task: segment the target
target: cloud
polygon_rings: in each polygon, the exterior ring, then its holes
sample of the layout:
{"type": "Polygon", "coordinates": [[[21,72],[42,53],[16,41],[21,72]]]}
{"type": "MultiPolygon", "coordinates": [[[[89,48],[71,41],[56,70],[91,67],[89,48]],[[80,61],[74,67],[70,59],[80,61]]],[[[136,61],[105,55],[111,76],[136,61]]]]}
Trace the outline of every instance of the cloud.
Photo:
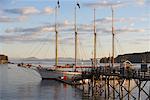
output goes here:
{"type": "Polygon", "coordinates": [[[23,33],[23,36],[22,34],[20,35],[0,35],[0,42],[3,43],[10,43],[8,44],[16,42],[23,43],[39,42],[51,42],[49,41],[54,42],[54,39],[47,38],[43,38],[31,37],[25,37],[23,33]]]}
{"type": "Polygon", "coordinates": [[[23,15],[22,16],[18,16],[17,19],[20,21],[25,21],[29,18],[27,16],[23,15]]]}
{"type": "Polygon", "coordinates": [[[49,7],[45,7],[43,11],[43,13],[47,14],[51,14],[54,13],[54,9],[53,9],[49,7]]]}
{"type": "MultiPolygon", "coordinates": [[[[123,18],[114,18],[114,21],[117,22],[121,22],[122,24],[122,22],[126,23],[130,23],[142,21],[146,21],[146,18],[142,17],[144,18],[134,18],[136,17],[125,18],[121,17],[123,18]]],[[[107,24],[112,22],[112,18],[110,17],[104,17],[106,18],[96,19],[97,24],[98,23],[105,23],[103,24],[107,23],[107,24]]]]}
{"type": "Polygon", "coordinates": [[[4,12],[15,14],[24,15],[36,14],[40,12],[39,10],[34,7],[25,7],[23,8],[18,8],[8,9],[4,9],[4,12]]]}
{"type": "Polygon", "coordinates": [[[117,7],[121,7],[125,5],[127,3],[125,2],[119,2],[121,1],[114,2],[110,2],[105,1],[101,2],[89,3],[85,3],[84,6],[88,7],[97,8],[112,7],[116,7],[115,8],[117,7]]]}
{"type": "Polygon", "coordinates": [[[132,32],[141,33],[145,32],[145,29],[140,29],[128,28],[123,28],[115,30],[116,33],[127,33],[132,32]]]}
{"type": "MultiPolygon", "coordinates": [[[[129,28],[118,28],[120,29],[116,29],[114,30],[115,34],[129,33],[142,33],[146,31],[145,29],[141,29],[129,28]]],[[[112,31],[110,27],[110,29],[106,28],[99,28],[96,30],[102,33],[107,33],[107,34],[111,33],[112,31]]],[[[111,35],[112,34],[110,34],[110,35],[111,35]]]]}
{"type": "Polygon", "coordinates": [[[143,5],[144,5],[146,1],[147,0],[134,0],[138,3],[136,4],[143,5]]]}
{"type": "Polygon", "coordinates": [[[41,11],[37,9],[34,7],[25,7],[23,8],[18,8],[8,9],[0,10],[0,13],[4,14],[5,13],[18,14],[19,16],[14,17],[14,18],[6,16],[0,16],[0,22],[4,22],[2,23],[7,22],[16,22],[20,21],[18,22],[26,21],[28,19],[28,15],[37,14],[52,14],[54,11],[55,10],[49,7],[46,7],[42,10],[41,11]]]}
{"type": "Polygon", "coordinates": [[[5,16],[0,16],[0,22],[3,23],[15,22],[17,19],[15,18],[13,18],[5,16]]]}
{"type": "Polygon", "coordinates": [[[32,7],[15,8],[9,9],[4,9],[3,12],[14,14],[18,14],[22,16],[24,16],[36,14],[50,14],[54,13],[54,9],[50,8],[51,7],[46,7],[42,10],[40,10],[36,8],[31,6],[32,7]]]}
{"type": "Polygon", "coordinates": [[[113,1],[111,1],[105,0],[100,2],[86,3],[82,4],[87,7],[96,8],[102,8],[111,7],[116,8],[126,6],[128,5],[129,6],[134,4],[139,5],[149,5],[150,3],[150,1],[148,0],[128,0],[122,1],[124,0],[120,1],[122,0],[118,1],[117,0],[115,1],[111,0],[113,1]]]}
{"type": "MultiPolygon", "coordinates": [[[[45,35],[51,32],[54,33],[55,33],[55,25],[53,24],[49,25],[51,24],[47,24],[45,25],[41,25],[36,27],[22,28],[7,28],[9,29],[5,30],[5,33],[9,34],[10,33],[17,34],[15,33],[20,34],[24,37],[28,38],[32,37],[37,38],[45,35]]],[[[59,27],[58,28],[59,33],[61,34],[65,34],[69,35],[74,34],[74,25],[73,23],[69,23],[69,22],[70,21],[66,20],[62,23],[58,23],[59,27]]],[[[78,34],[81,35],[92,34],[93,32],[93,24],[78,24],[77,26],[78,30],[78,34]]],[[[129,27],[122,28],[118,28],[118,30],[116,26],[115,31],[116,34],[129,33],[143,33],[148,29],[143,29],[137,28],[139,29],[133,28],[127,28],[129,27]]],[[[101,26],[101,24],[99,25],[97,25],[96,30],[97,33],[103,35],[111,35],[111,31],[112,31],[110,26],[104,27],[101,26]]],[[[97,23],[99,21],[107,23],[111,21],[111,18],[107,17],[109,18],[99,19],[97,19],[97,23]]],[[[130,21],[128,22],[132,21],[132,19],[130,20],[124,18],[119,18],[121,19],[116,19],[116,21],[121,22],[126,22],[126,20],[130,21]]]]}
{"type": "MultiPolygon", "coordinates": [[[[54,25],[46,25],[40,26],[29,28],[11,28],[4,31],[7,33],[23,33],[27,35],[30,34],[36,35],[40,35],[44,33],[51,32],[55,32],[55,28],[53,27],[56,25],[52,24],[54,25]]],[[[64,32],[65,34],[65,32],[70,33],[74,33],[74,25],[72,24],[68,24],[67,20],[66,22],[62,23],[59,23],[58,31],[62,33],[64,32]]],[[[82,34],[86,33],[86,34],[94,32],[93,31],[93,25],[91,24],[80,24],[77,26],[78,32],[79,33],[84,33],[82,34]]],[[[115,29],[115,32],[118,33],[136,32],[141,32],[141,33],[146,31],[145,29],[141,29],[127,28],[118,28],[120,29],[115,29]]],[[[106,33],[111,33],[111,28],[107,27],[103,27],[97,26],[96,29],[97,32],[106,33]]],[[[103,20],[99,20],[97,21],[101,21],[104,22],[102,21],[109,23],[106,21],[111,21],[109,20],[104,21],[106,20],[101,19],[103,20]]],[[[125,21],[125,19],[120,19],[117,21],[123,21],[121,20],[125,21]]]]}
{"type": "Polygon", "coordinates": [[[18,22],[25,21],[27,18],[27,16],[23,16],[13,17],[15,18],[11,17],[5,16],[0,16],[0,21],[1,23],[5,23],[18,22]]]}
{"type": "MultiPolygon", "coordinates": [[[[93,25],[91,24],[79,24],[77,29],[78,29],[79,36],[81,33],[81,35],[84,34],[82,35],[91,34],[93,33],[93,25]]],[[[143,29],[137,28],[139,29],[133,28],[128,28],[124,27],[126,28],[118,28],[117,30],[117,28],[114,30],[116,34],[129,33],[145,33],[143,32],[147,31],[147,29],[143,29]]],[[[112,30],[111,27],[104,27],[97,25],[96,30],[97,34],[101,34],[100,33],[103,35],[111,35],[112,30]]],[[[64,28],[63,26],[62,30],[60,29],[61,32],[69,32],[74,33],[74,28],[72,24],[72,27],[68,27],[64,28]]],[[[117,21],[119,21],[123,20],[121,19],[119,20],[117,21]]]]}
{"type": "Polygon", "coordinates": [[[39,27],[27,28],[18,28],[6,29],[5,32],[8,33],[37,33],[50,32],[54,32],[54,27],[48,26],[37,26],[39,27]]]}
{"type": "Polygon", "coordinates": [[[0,42],[5,43],[10,43],[8,44],[17,42],[21,43],[25,43],[38,42],[51,42],[49,41],[54,42],[54,39],[42,38],[23,38],[20,36],[0,36],[0,42]]]}
{"type": "MultiPolygon", "coordinates": [[[[27,28],[13,28],[5,30],[6,36],[5,34],[6,38],[4,38],[5,40],[8,39],[10,40],[8,41],[21,42],[25,41],[30,42],[39,42],[37,41],[41,42],[39,41],[43,42],[45,41],[45,42],[49,40],[50,39],[44,40],[38,38],[43,38],[48,35],[47,34],[47,33],[52,32],[54,32],[54,28],[53,26],[49,27],[51,26],[37,26],[39,27],[27,28]],[[10,38],[8,37],[12,37],[12,39],[10,38]],[[8,34],[11,33],[13,34],[8,34]]],[[[49,38],[51,37],[46,37],[49,38]]]]}
{"type": "MultiPolygon", "coordinates": [[[[46,34],[52,32],[54,33],[54,25],[48,25],[44,26],[41,26],[29,28],[18,28],[8,29],[4,32],[8,33],[3,36],[0,36],[1,41],[4,42],[8,43],[15,42],[21,42],[19,43],[28,42],[26,43],[33,42],[45,42],[52,41],[55,38],[53,37],[46,37],[45,39],[46,34]],[[10,33],[14,33],[12,34],[8,34],[10,33]],[[49,38],[53,38],[53,39],[49,39],[49,38]]],[[[62,25],[62,30],[60,27],[59,29],[59,33],[61,36],[60,41],[59,39],[60,44],[64,44],[70,42],[71,45],[73,43],[74,35],[74,30],[73,25],[65,26],[63,26],[63,23],[59,25],[62,25]],[[67,34],[64,34],[65,33],[67,34]]],[[[83,39],[80,40],[82,40],[87,37],[86,34],[92,34],[93,32],[93,28],[91,24],[79,24],[78,27],[79,25],[78,31],[78,35],[84,35],[84,36],[79,37],[83,39]]],[[[148,29],[144,29],[126,28],[118,28],[120,29],[115,29],[115,33],[117,34],[128,33],[142,33],[146,31],[148,29]]],[[[97,27],[96,32],[97,30],[97,34],[102,33],[100,34],[104,36],[107,35],[111,35],[111,28],[107,27],[97,27]]]]}
{"type": "Polygon", "coordinates": [[[14,17],[4,16],[0,16],[0,23],[7,23],[18,22],[22,22],[27,20],[29,18],[26,16],[20,16],[14,17]]]}

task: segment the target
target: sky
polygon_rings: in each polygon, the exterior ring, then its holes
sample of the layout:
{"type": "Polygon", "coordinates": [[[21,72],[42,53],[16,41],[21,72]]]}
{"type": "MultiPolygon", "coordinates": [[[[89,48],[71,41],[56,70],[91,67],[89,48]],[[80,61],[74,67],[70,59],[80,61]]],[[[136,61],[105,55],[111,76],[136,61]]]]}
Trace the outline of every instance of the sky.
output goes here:
{"type": "MultiPolygon", "coordinates": [[[[69,57],[74,58],[74,25],[75,21],[74,17],[75,7],[76,7],[76,18],[78,37],[78,52],[77,57],[80,59],[88,59],[93,57],[93,33],[94,7],[96,10],[96,23],[97,45],[97,58],[99,58],[111,55],[112,51],[111,47],[112,43],[112,26],[111,22],[112,20],[111,16],[112,16],[111,8],[115,9],[114,10],[114,22],[115,44],[115,56],[120,54],[150,51],[150,0],[89,0],[59,0],[60,8],[58,8],[57,18],[56,20],[57,24],[58,36],[58,53],[59,57],[69,57]],[[79,3],[80,8],[77,7],[77,3],[79,3]]],[[[55,58],[55,12],[57,5],[57,0],[0,0],[0,54],[4,54],[9,56],[9,58],[25,58],[29,57],[46,58],[55,58]]]]}

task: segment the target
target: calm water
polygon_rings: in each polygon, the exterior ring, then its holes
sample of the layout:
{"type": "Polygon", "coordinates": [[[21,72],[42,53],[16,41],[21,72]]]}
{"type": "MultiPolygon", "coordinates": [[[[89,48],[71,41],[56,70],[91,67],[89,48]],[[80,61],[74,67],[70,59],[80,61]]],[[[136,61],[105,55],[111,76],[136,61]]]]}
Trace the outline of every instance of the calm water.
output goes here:
{"type": "MultiPolygon", "coordinates": [[[[82,91],[69,85],[64,84],[56,81],[51,81],[41,80],[40,75],[35,71],[30,69],[20,68],[18,67],[14,64],[9,64],[7,65],[0,65],[0,100],[84,100],[82,99],[87,100],[89,99],[84,98],[83,93],[82,91]]],[[[48,62],[37,62],[33,64],[37,65],[40,64],[44,66],[49,66],[54,64],[52,62],[51,64],[48,62]]],[[[149,81],[145,87],[145,91],[148,93],[149,93],[150,85],[149,81]]],[[[138,94],[138,88],[137,88],[132,92],[136,97],[138,94]]],[[[143,100],[147,97],[146,96],[142,91],[141,96],[141,100],[143,100]]],[[[130,86],[133,87],[135,86],[135,83],[134,83],[130,86]]],[[[139,65],[136,65],[136,67],[139,67],[139,65]]],[[[129,99],[132,100],[132,99],[133,98],[129,99]]],[[[33,63],[32,61],[31,63],[33,63]]],[[[150,64],[149,65],[150,67],[150,64]]]]}
{"type": "Polygon", "coordinates": [[[0,100],[80,100],[82,99],[81,92],[81,91],[72,87],[68,85],[63,84],[56,81],[44,81],[40,78],[39,74],[32,70],[21,68],[16,67],[16,65],[0,65],[0,100]]]}

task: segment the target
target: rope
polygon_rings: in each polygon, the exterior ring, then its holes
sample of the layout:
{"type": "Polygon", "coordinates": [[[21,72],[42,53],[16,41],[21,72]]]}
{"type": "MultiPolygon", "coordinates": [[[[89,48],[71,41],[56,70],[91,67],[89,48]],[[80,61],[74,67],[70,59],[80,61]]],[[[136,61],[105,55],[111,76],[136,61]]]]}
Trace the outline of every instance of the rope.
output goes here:
{"type": "Polygon", "coordinates": [[[44,41],[41,45],[42,46],[38,49],[36,50],[38,51],[34,52],[36,54],[32,56],[35,56],[39,54],[39,53],[42,49],[45,43],[44,41]]]}
{"type": "Polygon", "coordinates": [[[44,57],[48,57],[46,56],[50,57],[50,47],[46,45],[47,48],[45,53],[44,57]]]}
{"type": "Polygon", "coordinates": [[[80,40],[78,40],[79,42],[79,47],[78,45],[79,49],[79,52],[81,56],[80,60],[81,58],[82,60],[82,58],[86,56],[86,55],[82,47],[83,47],[83,46],[80,40]],[[82,56],[83,54],[83,57],[82,56]]]}
{"type": "MultiPolygon", "coordinates": [[[[62,56],[66,57],[64,56],[66,56],[66,51],[65,53],[66,49],[65,50],[63,45],[65,44],[60,43],[60,49],[62,53],[63,51],[62,56]]],[[[62,39],[61,38],[61,40],[62,40],[62,39]]]]}
{"type": "MultiPolygon", "coordinates": [[[[119,44],[115,46],[116,48],[115,49],[118,49],[120,53],[123,52],[123,50],[118,39],[115,37],[115,40],[116,40],[117,44],[119,44]],[[121,48],[119,49],[119,48],[121,48]],[[118,48],[117,48],[118,47],[118,48]]],[[[117,54],[118,54],[118,53],[117,54]]]]}
{"type": "MultiPolygon", "coordinates": [[[[32,72],[28,71],[27,71],[28,70],[28,68],[22,68],[20,68],[31,75],[35,75],[36,77],[40,77],[38,75],[32,72]],[[27,70],[24,70],[26,69],[27,69],[27,70]]],[[[30,67],[29,70],[30,69],[31,69],[30,67]]],[[[35,70],[34,69],[34,71],[35,71],[35,70]]]]}
{"type": "Polygon", "coordinates": [[[33,45],[32,44],[31,49],[28,49],[32,51],[29,52],[28,50],[27,53],[24,55],[29,54],[27,55],[32,55],[37,48],[38,48],[41,43],[40,41],[37,45],[33,45]],[[34,46],[35,46],[35,47],[34,48],[34,46]]]}

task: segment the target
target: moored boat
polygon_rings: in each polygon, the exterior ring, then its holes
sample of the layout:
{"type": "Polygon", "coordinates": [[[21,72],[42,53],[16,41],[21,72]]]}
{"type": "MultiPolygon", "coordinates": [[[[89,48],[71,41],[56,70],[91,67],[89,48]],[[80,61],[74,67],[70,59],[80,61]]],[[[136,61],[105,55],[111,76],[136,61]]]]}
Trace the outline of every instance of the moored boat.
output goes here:
{"type": "Polygon", "coordinates": [[[63,73],[60,71],[46,68],[37,68],[37,70],[41,76],[41,77],[44,81],[44,79],[49,79],[54,80],[58,78],[63,76],[63,73]]]}
{"type": "MultiPolygon", "coordinates": [[[[75,22],[74,26],[75,36],[75,59],[74,64],[71,65],[69,64],[64,65],[66,66],[58,65],[58,32],[57,28],[58,26],[56,22],[55,23],[55,31],[56,35],[55,40],[55,47],[56,45],[55,52],[55,63],[54,67],[46,68],[39,68],[37,69],[40,74],[43,80],[44,79],[57,79],[62,80],[67,82],[68,80],[70,81],[74,81],[74,78],[80,78],[84,71],[88,71],[92,69],[94,67],[96,67],[96,34],[95,17],[95,8],[94,11],[94,52],[93,65],[91,66],[78,66],[77,63],[78,51],[77,53],[78,44],[77,46],[78,35],[76,23],[76,5],[75,8],[75,22]]],[[[57,5],[55,12],[55,21],[57,21],[57,9],[60,7],[58,6],[57,5]]],[[[78,1],[77,4],[77,5],[80,9],[78,1]]]]}

